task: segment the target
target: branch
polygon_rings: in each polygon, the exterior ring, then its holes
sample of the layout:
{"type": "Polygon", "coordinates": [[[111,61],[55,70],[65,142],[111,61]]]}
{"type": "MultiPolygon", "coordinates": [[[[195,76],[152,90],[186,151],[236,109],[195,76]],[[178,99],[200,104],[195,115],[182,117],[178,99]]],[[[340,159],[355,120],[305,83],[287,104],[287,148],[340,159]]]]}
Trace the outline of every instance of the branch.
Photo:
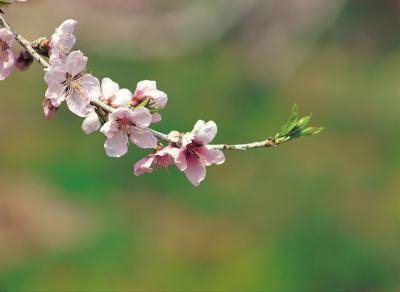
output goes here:
{"type": "MultiPolygon", "coordinates": [[[[306,128],[307,124],[310,119],[310,116],[298,120],[298,109],[296,104],[293,108],[291,116],[286,124],[282,127],[281,132],[276,135],[275,138],[269,138],[263,141],[243,144],[210,144],[207,146],[209,149],[228,150],[245,151],[251,149],[276,147],[281,144],[302,136],[313,135],[317,134],[322,131],[323,128],[314,128],[312,127],[306,128]]],[[[34,59],[44,67],[44,69],[49,68],[51,65],[32,47],[32,43],[26,39],[12,28],[9,25],[0,13],[0,25],[10,30],[13,34],[16,41],[31,54],[34,59]]],[[[96,108],[102,110],[106,113],[111,113],[116,110],[112,107],[98,100],[91,99],[90,104],[96,108]]],[[[162,141],[165,141],[169,143],[173,143],[177,142],[176,139],[172,138],[168,135],[149,128],[155,137],[162,141]]]]}

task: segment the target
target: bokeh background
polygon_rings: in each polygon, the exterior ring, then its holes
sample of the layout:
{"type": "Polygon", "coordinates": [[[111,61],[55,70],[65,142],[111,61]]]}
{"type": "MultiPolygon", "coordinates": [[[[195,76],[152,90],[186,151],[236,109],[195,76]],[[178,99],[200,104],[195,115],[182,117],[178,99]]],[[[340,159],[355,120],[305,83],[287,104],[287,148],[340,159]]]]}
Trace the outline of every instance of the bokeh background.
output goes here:
{"type": "Polygon", "coordinates": [[[90,71],[100,78],[108,77],[133,90],[138,80],[153,79],[169,96],[169,103],[163,114],[163,122],[154,127],[160,130],[190,130],[197,119],[215,120],[220,127],[216,142],[245,142],[264,138],[275,133],[286,118],[293,103],[297,102],[304,113],[313,112],[313,124],[327,128],[320,136],[302,139],[275,149],[226,154],[227,160],[223,166],[209,168],[206,181],[198,188],[192,187],[183,175],[175,169],[134,178],[131,166],[147,152],[133,147],[128,155],[120,159],[110,159],[104,154],[102,134],[85,136],[80,129],[81,121],[63,108],[53,121],[43,119],[41,105],[45,88],[41,68],[36,64],[26,73],[15,72],[7,81],[0,84],[0,291],[120,291],[124,290],[163,291],[219,290],[228,291],[393,290],[400,288],[400,126],[400,2],[394,0],[116,0],[31,0],[6,10],[8,21],[29,39],[51,34],[64,19],[73,18],[79,21],[77,47],[88,55],[90,71]]]}

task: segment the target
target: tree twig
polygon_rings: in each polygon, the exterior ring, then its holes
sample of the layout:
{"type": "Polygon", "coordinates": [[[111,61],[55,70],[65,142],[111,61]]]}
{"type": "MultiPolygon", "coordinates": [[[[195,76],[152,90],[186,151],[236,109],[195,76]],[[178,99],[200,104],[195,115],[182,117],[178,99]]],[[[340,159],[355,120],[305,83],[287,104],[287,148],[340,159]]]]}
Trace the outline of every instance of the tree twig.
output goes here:
{"type": "MultiPolygon", "coordinates": [[[[210,149],[226,150],[230,150],[245,151],[250,149],[275,147],[282,143],[283,143],[289,140],[278,140],[271,138],[265,140],[260,142],[255,142],[244,144],[211,144],[207,146],[210,149]]],[[[0,13],[0,22],[1,26],[6,28],[10,30],[13,34],[16,41],[31,54],[34,59],[44,67],[44,69],[49,68],[51,65],[32,47],[32,43],[26,39],[12,28],[9,25],[0,13]]],[[[116,110],[114,108],[98,100],[91,100],[90,102],[93,107],[101,108],[104,112],[111,113],[116,110]]],[[[176,142],[176,141],[172,139],[166,134],[150,129],[154,136],[160,140],[165,141],[169,143],[176,142]]]]}

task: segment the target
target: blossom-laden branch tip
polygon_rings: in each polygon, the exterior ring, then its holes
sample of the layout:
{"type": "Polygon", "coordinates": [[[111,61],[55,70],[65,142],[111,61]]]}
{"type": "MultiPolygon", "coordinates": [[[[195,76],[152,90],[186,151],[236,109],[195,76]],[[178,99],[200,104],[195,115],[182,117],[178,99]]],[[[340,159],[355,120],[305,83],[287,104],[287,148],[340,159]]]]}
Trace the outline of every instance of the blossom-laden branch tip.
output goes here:
{"type": "MultiPolygon", "coordinates": [[[[14,67],[22,71],[26,70],[35,58],[44,68],[44,80],[48,86],[43,103],[45,118],[53,118],[64,101],[72,113],[83,118],[82,129],[87,135],[99,131],[105,136],[104,148],[107,155],[111,157],[120,157],[127,154],[130,142],[143,149],[153,149],[150,154],[136,163],[133,170],[136,176],[152,172],[157,169],[173,166],[185,173],[188,180],[196,187],[206,178],[206,167],[225,163],[225,156],[222,150],[243,150],[276,146],[300,137],[318,134],[323,128],[308,127],[311,116],[300,118],[297,105],[295,105],[288,120],[275,136],[262,141],[243,144],[210,144],[217,134],[217,124],[213,121],[198,120],[191,132],[170,131],[169,135],[153,130],[150,126],[161,121],[161,112],[166,106],[168,99],[167,93],[158,89],[156,81],[147,80],[139,81],[133,92],[125,88],[120,88],[119,84],[107,77],[100,82],[98,78],[86,71],[88,59],[80,50],[72,51],[77,41],[74,32],[78,22],[69,18],[58,27],[50,38],[43,37],[31,43],[10,28],[3,16],[0,15],[0,61],[0,80],[7,78],[14,67]],[[25,49],[15,59],[13,51],[14,39],[25,49]]],[[[0,0],[0,7],[13,2],[0,0]]]]}

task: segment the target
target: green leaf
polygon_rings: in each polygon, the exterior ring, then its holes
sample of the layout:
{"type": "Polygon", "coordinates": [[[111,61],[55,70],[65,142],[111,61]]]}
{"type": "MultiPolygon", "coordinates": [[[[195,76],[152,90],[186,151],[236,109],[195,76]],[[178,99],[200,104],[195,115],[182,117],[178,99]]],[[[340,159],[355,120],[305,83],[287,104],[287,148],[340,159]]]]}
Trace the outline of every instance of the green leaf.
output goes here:
{"type": "Polygon", "coordinates": [[[0,7],[8,5],[12,3],[12,0],[0,0],[0,7]]]}
{"type": "Polygon", "coordinates": [[[291,114],[289,118],[286,123],[282,126],[278,136],[282,137],[288,135],[295,127],[297,123],[299,114],[299,109],[296,103],[294,105],[292,109],[291,114]]]}
{"type": "Polygon", "coordinates": [[[300,129],[304,129],[308,124],[309,123],[311,118],[311,114],[308,116],[304,117],[299,120],[298,121],[296,125],[296,127],[300,129]]]}
{"type": "Polygon", "coordinates": [[[149,104],[150,100],[149,97],[148,99],[146,99],[136,106],[134,107],[136,108],[145,107],[149,104]]]}
{"type": "Polygon", "coordinates": [[[309,127],[301,131],[301,136],[307,136],[316,135],[322,132],[325,129],[322,127],[309,127]]]}

